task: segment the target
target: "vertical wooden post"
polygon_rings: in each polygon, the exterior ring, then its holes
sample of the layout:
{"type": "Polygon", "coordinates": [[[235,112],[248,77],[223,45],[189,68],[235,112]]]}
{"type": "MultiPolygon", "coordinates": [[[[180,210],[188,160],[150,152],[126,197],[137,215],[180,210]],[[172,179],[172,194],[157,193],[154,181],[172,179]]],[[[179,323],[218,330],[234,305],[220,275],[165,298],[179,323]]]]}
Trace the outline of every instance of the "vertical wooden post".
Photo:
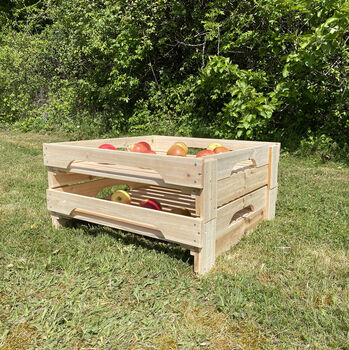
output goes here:
{"type": "MultiPolygon", "coordinates": [[[[62,216],[57,213],[51,212],[51,216],[52,224],[56,229],[67,226],[69,219],[66,218],[62,216]]],[[[48,168],[48,187],[51,188],[57,187],[61,182],[62,180],[57,174],[55,170],[48,168]]],[[[63,178],[67,177],[66,176],[65,177],[63,173],[63,178]]],[[[66,184],[63,181],[62,184],[66,184]]],[[[62,173],[61,176],[62,178],[62,173]]]]}
{"type": "Polygon", "coordinates": [[[280,148],[280,144],[276,144],[269,147],[268,166],[268,186],[266,206],[265,217],[268,221],[274,219],[275,215],[275,209],[277,197],[278,185],[277,176],[278,178],[278,168],[280,148]]]}
{"type": "Polygon", "coordinates": [[[205,159],[203,169],[203,188],[197,201],[197,205],[199,210],[200,216],[203,221],[203,228],[201,234],[202,248],[196,252],[193,252],[194,258],[194,271],[203,274],[209,271],[214,266],[215,260],[216,230],[217,204],[217,159],[205,159]]]}

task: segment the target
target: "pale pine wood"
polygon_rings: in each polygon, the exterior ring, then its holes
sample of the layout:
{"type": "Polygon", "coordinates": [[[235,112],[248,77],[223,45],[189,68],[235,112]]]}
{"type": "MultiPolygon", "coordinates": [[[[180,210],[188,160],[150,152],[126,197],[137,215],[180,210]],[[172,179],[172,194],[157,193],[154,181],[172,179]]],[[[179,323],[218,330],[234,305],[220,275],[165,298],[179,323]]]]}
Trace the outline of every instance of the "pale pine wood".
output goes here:
{"type": "Polygon", "coordinates": [[[236,244],[241,240],[243,236],[250,232],[263,220],[264,216],[264,208],[257,211],[250,213],[236,221],[224,234],[217,238],[216,243],[216,248],[215,252],[217,256],[224,252],[229,250],[232,246],[236,244]]]}
{"type": "Polygon", "coordinates": [[[278,184],[277,180],[278,172],[278,166],[280,150],[280,143],[269,147],[268,175],[268,191],[266,199],[266,205],[265,218],[268,220],[273,220],[275,217],[275,211],[277,196],[277,188],[278,184]]]}
{"type": "Polygon", "coordinates": [[[237,163],[247,160],[252,160],[255,166],[256,167],[260,167],[268,164],[268,146],[262,145],[264,146],[260,146],[252,148],[242,149],[232,152],[228,152],[215,155],[217,159],[217,179],[220,180],[230,176],[236,170],[235,167],[237,163]]]}
{"type": "Polygon", "coordinates": [[[172,137],[152,135],[129,138],[107,139],[68,142],[52,144],[44,144],[44,161],[48,168],[50,190],[47,191],[48,208],[51,212],[53,224],[59,227],[66,224],[68,218],[73,218],[117,228],[159,239],[176,243],[190,250],[194,258],[194,271],[200,274],[208,272],[214,264],[217,255],[227,250],[264,219],[274,219],[277,194],[277,176],[280,147],[279,143],[172,137]],[[185,142],[188,147],[206,148],[211,142],[218,142],[232,151],[200,159],[191,154],[184,158],[167,156],[166,152],[171,145],[177,141],[185,142]],[[94,198],[101,189],[123,183],[131,188],[132,203],[128,205],[94,198]],[[147,141],[158,154],[151,155],[120,151],[102,150],[97,147],[104,142],[128,149],[134,142],[147,141]],[[163,211],[156,211],[139,207],[139,202],[145,198],[153,198],[159,200],[163,207],[163,211]],[[184,207],[190,210],[192,217],[169,213],[174,207],[184,207]]]}
{"type": "Polygon", "coordinates": [[[61,171],[50,168],[48,168],[48,177],[49,187],[52,188],[58,187],[66,185],[71,184],[87,181],[89,181],[98,178],[94,176],[79,174],[67,172],[61,172],[61,171]]]}
{"type": "Polygon", "coordinates": [[[278,168],[280,149],[280,144],[275,144],[277,145],[269,146],[269,171],[268,180],[269,178],[268,184],[268,188],[272,189],[278,185],[278,180],[277,182],[278,174],[278,168]]]}
{"type": "Polygon", "coordinates": [[[217,209],[217,239],[224,235],[229,231],[234,224],[232,220],[237,212],[246,208],[251,207],[252,212],[255,212],[265,208],[266,199],[267,193],[267,186],[265,186],[221,207],[217,209]]]}
{"type": "Polygon", "coordinates": [[[75,216],[71,213],[75,210],[85,210],[99,214],[111,216],[118,220],[127,220],[137,222],[140,228],[144,225],[154,225],[163,235],[162,239],[168,241],[182,243],[188,246],[195,247],[201,247],[201,242],[202,220],[197,218],[175,215],[169,213],[118,203],[61,191],[48,189],[47,192],[47,199],[48,209],[64,216],[75,216]]]}
{"type": "Polygon", "coordinates": [[[218,207],[223,205],[250,192],[266,185],[268,181],[268,167],[267,165],[257,168],[247,169],[247,170],[234,173],[229,177],[222,179],[218,181],[217,190],[218,193],[217,198],[217,203],[218,207]]]}
{"type": "Polygon", "coordinates": [[[271,144],[266,142],[251,141],[229,140],[202,138],[178,137],[155,135],[153,135],[154,139],[154,148],[159,151],[165,152],[176,142],[184,142],[188,147],[199,148],[207,148],[211,143],[218,142],[224,146],[231,150],[237,150],[237,149],[253,147],[262,145],[266,145],[271,144]]]}
{"type": "Polygon", "coordinates": [[[201,243],[202,247],[198,253],[194,255],[194,259],[196,259],[195,265],[197,266],[197,272],[200,274],[205,274],[214,266],[215,260],[216,223],[217,211],[217,160],[213,158],[207,158],[204,162],[204,172],[203,177],[204,185],[198,200],[199,209],[199,213],[203,223],[203,229],[201,235],[201,243]]]}
{"type": "Polygon", "coordinates": [[[275,213],[277,197],[278,187],[274,187],[273,189],[268,190],[267,200],[266,203],[266,207],[265,218],[268,220],[273,220],[275,217],[275,213]]]}
{"type": "Polygon", "coordinates": [[[51,212],[51,216],[52,224],[56,229],[62,228],[67,226],[70,220],[67,218],[62,216],[57,213],[51,212]]]}
{"type": "Polygon", "coordinates": [[[68,145],[75,146],[73,145],[88,147],[97,147],[103,144],[111,144],[116,147],[124,148],[128,148],[127,149],[135,143],[139,142],[144,141],[150,144],[150,145],[153,149],[154,143],[154,137],[150,135],[151,136],[145,136],[125,137],[117,138],[97,139],[91,140],[71,141],[58,143],[61,144],[68,145]]]}
{"type": "Polygon", "coordinates": [[[199,196],[199,213],[201,218],[206,222],[210,221],[212,219],[216,218],[217,214],[217,163],[216,159],[212,158],[206,158],[204,164],[204,172],[203,176],[204,186],[200,195],[199,196]]]}
{"type": "Polygon", "coordinates": [[[92,181],[66,186],[64,186],[56,188],[56,190],[64,192],[74,193],[83,196],[96,197],[99,192],[103,189],[109,187],[116,186],[114,185],[124,184],[124,182],[122,181],[117,180],[113,179],[98,179],[92,181]]]}
{"type": "Polygon", "coordinates": [[[144,199],[149,199],[149,198],[158,200],[163,207],[165,205],[173,208],[178,207],[184,207],[190,209],[195,209],[195,200],[189,197],[180,196],[168,193],[160,193],[152,191],[147,188],[143,188],[140,190],[133,190],[129,192],[132,198],[141,200],[144,199]]]}
{"type": "Polygon", "coordinates": [[[210,271],[214,265],[216,256],[215,254],[216,238],[216,220],[215,218],[203,224],[203,228],[201,241],[202,247],[197,255],[193,257],[197,259],[196,266],[197,264],[197,274],[204,274],[210,271]]]}
{"type": "MultiPolygon", "coordinates": [[[[165,183],[175,184],[181,186],[187,186],[197,188],[202,188],[202,159],[168,156],[163,156],[148,154],[144,154],[121,151],[108,150],[59,144],[44,144],[44,165],[53,167],[74,171],[70,169],[71,163],[75,161],[98,162],[116,164],[120,166],[133,167],[141,169],[151,169],[159,174],[165,183]]],[[[142,178],[135,178],[132,180],[142,182],[142,178]]]]}

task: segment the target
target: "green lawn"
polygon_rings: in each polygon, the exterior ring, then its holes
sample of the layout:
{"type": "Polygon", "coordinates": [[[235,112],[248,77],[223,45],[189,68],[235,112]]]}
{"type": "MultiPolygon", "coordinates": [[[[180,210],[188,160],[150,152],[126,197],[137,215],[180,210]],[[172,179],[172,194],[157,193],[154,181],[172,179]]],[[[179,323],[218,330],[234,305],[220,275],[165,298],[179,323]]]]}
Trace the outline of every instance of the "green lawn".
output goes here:
{"type": "Polygon", "coordinates": [[[201,279],[192,273],[192,260],[188,252],[178,247],[110,229],[81,223],[69,228],[53,230],[44,197],[48,179],[42,158],[42,143],[57,141],[59,137],[0,132],[0,349],[211,349],[327,349],[347,349],[349,345],[349,289],[348,285],[349,201],[349,169],[338,163],[321,163],[313,159],[301,159],[286,155],[281,156],[279,172],[279,194],[275,221],[262,223],[259,228],[226,253],[218,258],[215,269],[201,279]]]}

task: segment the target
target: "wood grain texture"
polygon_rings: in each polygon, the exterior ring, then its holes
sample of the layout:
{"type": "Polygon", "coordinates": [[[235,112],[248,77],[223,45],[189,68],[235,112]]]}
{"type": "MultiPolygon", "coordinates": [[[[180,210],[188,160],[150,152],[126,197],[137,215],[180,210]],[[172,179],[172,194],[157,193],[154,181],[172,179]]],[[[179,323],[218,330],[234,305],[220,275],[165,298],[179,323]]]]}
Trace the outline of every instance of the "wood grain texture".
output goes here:
{"type": "Polygon", "coordinates": [[[224,235],[233,227],[234,223],[234,215],[238,212],[246,208],[250,207],[252,212],[255,212],[265,208],[266,204],[267,186],[265,186],[253,192],[240,198],[221,207],[217,211],[217,239],[224,235]]]}
{"type": "Polygon", "coordinates": [[[246,234],[250,232],[263,220],[264,216],[264,208],[250,214],[245,217],[242,217],[238,220],[232,225],[230,227],[225,233],[217,238],[216,243],[216,248],[215,252],[217,256],[222,253],[229,250],[232,246],[238,243],[246,234]]]}
{"type": "Polygon", "coordinates": [[[277,195],[278,191],[278,187],[274,187],[273,189],[268,190],[266,206],[266,211],[265,215],[267,220],[273,220],[275,217],[276,207],[277,195]]]}
{"type": "Polygon", "coordinates": [[[204,162],[203,187],[202,191],[196,203],[199,207],[198,211],[203,222],[203,229],[201,235],[201,243],[202,247],[198,254],[193,257],[198,260],[194,263],[197,267],[197,273],[202,274],[206,273],[214,266],[215,260],[216,223],[217,209],[217,160],[212,158],[207,158],[204,162]]]}
{"type": "Polygon", "coordinates": [[[218,181],[217,190],[218,195],[217,198],[217,203],[218,207],[219,207],[246,194],[263,186],[267,185],[268,179],[268,166],[266,165],[261,167],[249,169],[242,171],[237,172],[226,178],[222,179],[218,181]]]}
{"type": "MultiPolygon", "coordinates": [[[[99,176],[106,177],[110,177],[110,174],[104,172],[103,163],[108,163],[118,165],[116,169],[116,176],[124,175],[125,178],[129,177],[132,170],[139,173],[130,178],[130,180],[142,182],[144,177],[157,179],[161,179],[166,183],[197,188],[202,188],[202,171],[203,161],[202,159],[157,155],[109,150],[77,146],[58,144],[44,144],[44,165],[51,167],[60,168],[74,172],[78,172],[72,165],[73,161],[78,168],[77,162],[93,162],[98,163],[94,167],[100,167],[99,176]]],[[[96,169],[92,169],[92,173],[87,171],[86,174],[93,175],[97,175],[96,169]]],[[[79,163],[82,167],[78,173],[83,173],[83,164],[79,163]]]]}
{"type": "Polygon", "coordinates": [[[67,216],[76,217],[73,212],[75,210],[86,210],[98,214],[110,216],[120,221],[124,220],[131,221],[138,224],[140,231],[143,226],[151,225],[163,234],[161,239],[172,242],[182,243],[188,246],[195,247],[201,247],[202,220],[198,218],[187,217],[149,209],[93,198],[71,193],[59,191],[54,189],[47,189],[47,204],[49,210],[67,216]]]}

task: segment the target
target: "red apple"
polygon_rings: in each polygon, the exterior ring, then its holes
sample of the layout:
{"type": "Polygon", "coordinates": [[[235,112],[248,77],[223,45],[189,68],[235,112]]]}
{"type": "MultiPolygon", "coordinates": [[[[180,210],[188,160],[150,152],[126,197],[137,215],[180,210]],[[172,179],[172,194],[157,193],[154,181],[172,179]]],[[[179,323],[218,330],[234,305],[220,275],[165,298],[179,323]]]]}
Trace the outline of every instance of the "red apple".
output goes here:
{"type": "Polygon", "coordinates": [[[140,143],[136,143],[132,145],[130,150],[132,151],[130,152],[146,153],[149,149],[144,144],[140,143]]]}
{"type": "Polygon", "coordinates": [[[215,155],[216,154],[220,153],[229,152],[229,149],[225,148],[227,147],[221,146],[220,147],[216,147],[214,150],[215,155]]]}
{"type": "Polygon", "coordinates": [[[156,200],[154,199],[145,199],[141,201],[139,205],[142,207],[157,210],[162,210],[161,204],[156,200]]]}
{"type": "Polygon", "coordinates": [[[152,150],[148,150],[148,151],[144,153],[151,154],[156,154],[156,152],[152,150]]]}
{"type": "Polygon", "coordinates": [[[138,144],[142,144],[143,145],[149,150],[151,150],[151,146],[146,142],[142,141],[143,142],[138,142],[138,144]]]}
{"type": "Polygon", "coordinates": [[[170,147],[167,153],[167,155],[176,156],[180,156],[184,157],[186,156],[186,152],[185,150],[182,146],[176,145],[174,145],[170,147]]]}
{"type": "Polygon", "coordinates": [[[202,150],[197,153],[196,158],[202,157],[216,154],[212,151],[207,149],[203,150],[202,150]]]}
{"type": "Polygon", "coordinates": [[[103,144],[98,147],[98,148],[103,149],[116,150],[118,149],[113,146],[114,145],[108,144],[103,144]]]}

